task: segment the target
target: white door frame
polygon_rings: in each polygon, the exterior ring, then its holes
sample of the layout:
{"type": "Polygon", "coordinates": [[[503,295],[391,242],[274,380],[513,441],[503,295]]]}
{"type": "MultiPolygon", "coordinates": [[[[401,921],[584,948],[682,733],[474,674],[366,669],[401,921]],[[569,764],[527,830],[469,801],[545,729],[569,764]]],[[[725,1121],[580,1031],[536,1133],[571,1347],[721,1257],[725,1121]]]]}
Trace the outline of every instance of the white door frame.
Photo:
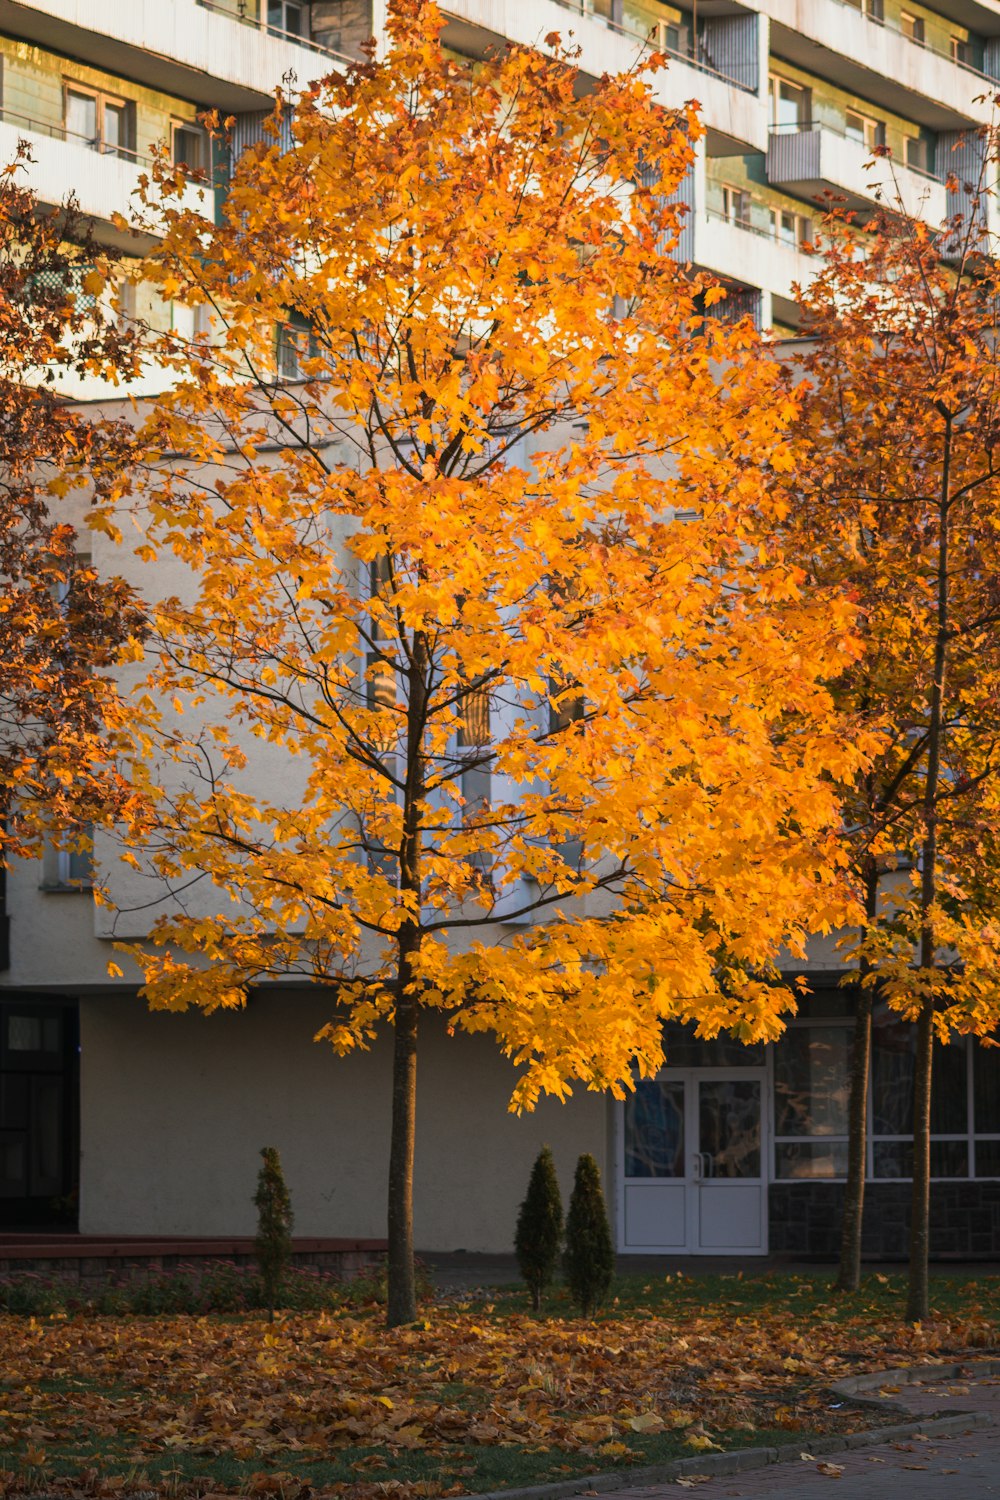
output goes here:
{"type": "MultiPolygon", "coordinates": [[[[683,1082],[685,1087],[685,1178],[641,1179],[642,1185],[654,1189],[658,1182],[668,1191],[683,1186],[685,1203],[685,1242],[683,1246],[638,1246],[626,1244],[626,1200],[629,1183],[624,1176],[625,1159],[624,1100],[615,1107],[616,1226],[618,1250],[622,1254],[719,1255],[766,1255],[768,1251],[768,1188],[770,1180],[770,1061],[769,1056],[765,1065],[754,1067],[720,1067],[664,1068],[655,1076],[663,1082],[683,1082]],[[703,1082],[739,1080],[759,1082],[760,1088],[760,1151],[761,1173],[759,1181],[761,1242],[759,1247],[731,1249],[714,1247],[704,1248],[699,1244],[701,1220],[701,1186],[694,1162],[697,1135],[698,1083],[703,1082]]],[[[744,1181],[746,1186],[759,1186],[756,1180],[718,1179],[716,1185],[726,1191],[744,1181]]]]}

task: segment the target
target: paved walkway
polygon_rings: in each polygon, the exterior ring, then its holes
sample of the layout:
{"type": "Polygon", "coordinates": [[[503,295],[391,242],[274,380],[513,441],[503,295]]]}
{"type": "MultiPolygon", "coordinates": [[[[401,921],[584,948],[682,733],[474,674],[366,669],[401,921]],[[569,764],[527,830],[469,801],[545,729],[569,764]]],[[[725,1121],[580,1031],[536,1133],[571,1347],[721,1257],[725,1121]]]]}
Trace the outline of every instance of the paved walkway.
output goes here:
{"type": "Polygon", "coordinates": [[[766,1468],[692,1484],[688,1481],[615,1492],[614,1500],[676,1500],[683,1492],[707,1500],[756,1500],[769,1495],[781,1500],[815,1500],[826,1493],[847,1500],[997,1500],[1000,1495],[1000,1374],[974,1379],[904,1385],[893,1398],[921,1417],[969,1411],[988,1412],[994,1424],[987,1428],[970,1428],[956,1436],[914,1438],[766,1468]]]}

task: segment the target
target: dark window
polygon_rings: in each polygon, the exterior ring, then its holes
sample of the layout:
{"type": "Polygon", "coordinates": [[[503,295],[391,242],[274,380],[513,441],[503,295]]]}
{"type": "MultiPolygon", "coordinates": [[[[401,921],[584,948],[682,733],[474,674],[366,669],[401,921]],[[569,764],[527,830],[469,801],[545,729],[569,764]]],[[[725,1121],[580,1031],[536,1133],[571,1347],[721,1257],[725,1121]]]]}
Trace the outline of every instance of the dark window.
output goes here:
{"type": "Polygon", "coordinates": [[[775,1045],[775,1131],[777,1136],[843,1135],[847,1133],[852,1035],[849,1026],[801,1026],[790,1028],[775,1045]]]}

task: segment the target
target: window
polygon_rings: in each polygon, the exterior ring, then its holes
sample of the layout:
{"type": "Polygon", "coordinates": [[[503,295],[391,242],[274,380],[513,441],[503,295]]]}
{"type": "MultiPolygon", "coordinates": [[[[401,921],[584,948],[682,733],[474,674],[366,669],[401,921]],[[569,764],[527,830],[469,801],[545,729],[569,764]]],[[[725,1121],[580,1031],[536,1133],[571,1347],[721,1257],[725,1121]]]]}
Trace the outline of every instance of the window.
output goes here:
{"type": "Polygon", "coordinates": [[[95,150],[126,158],[134,158],[134,106],[129,102],[74,84],[66,86],[64,114],[67,138],[81,141],[95,150]]]}
{"type": "Polygon", "coordinates": [[[291,381],[307,379],[302,362],[316,355],[317,346],[308,321],[299,314],[292,313],[287,322],[280,324],[277,329],[275,350],[277,379],[291,381]]]}
{"type": "Polygon", "coordinates": [[[900,29],[903,36],[919,45],[923,45],[925,40],[925,20],[904,10],[900,14],[900,29]]]}
{"type": "Polygon", "coordinates": [[[905,163],[910,168],[925,173],[930,173],[931,167],[929,142],[926,137],[918,136],[912,136],[906,138],[905,147],[905,163]]]}
{"type": "MultiPolygon", "coordinates": [[[[624,0],[621,20],[625,29],[647,40],[652,47],[665,50],[681,56],[691,56],[691,27],[687,25],[682,11],[654,0],[624,0]]],[[[605,0],[595,0],[593,9],[611,19],[614,10],[605,0]]]]}
{"type": "MultiPolygon", "coordinates": [[[[774,1047],[775,1176],[780,1179],[845,1177],[847,1165],[849,1083],[854,1024],[845,1013],[850,996],[837,994],[841,1015],[808,1014],[792,1023],[774,1047]]],[[[1000,1177],[1000,1048],[987,1048],[974,1039],[958,1037],[944,1045],[934,1042],[930,1169],[934,1178],[1000,1177]]],[[[915,1027],[879,1001],[873,1011],[871,1064],[868,1101],[867,1178],[902,1181],[912,1176],[912,1148],[915,1027]]]]}
{"type": "Polygon", "coordinates": [[[171,152],[173,164],[177,166],[183,166],[192,171],[203,171],[209,168],[209,137],[195,122],[173,122],[171,129],[171,152]]]}
{"type": "Polygon", "coordinates": [[[792,248],[798,248],[805,242],[809,242],[812,237],[811,219],[807,216],[792,211],[772,209],[768,212],[770,216],[770,230],[772,237],[792,248]]]}
{"type": "Polygon", "coordinates": [[[882,0],[846,0],[849,5],[863,14],[869,19],[879,23],[883,21],[883,7],[882,0]]]}
{"type": "MultiPolygon", "coordinates": [[[[463,801],[463,823],[470,825],[489,810],[491,793],[491,754],[490,694],[488,686],[470,686],[463,694],[457,740],[459,752],[464,752],[465,767],[461,774],[461,794],[463,801]]],[[[488,847],[481,847],[469,856],[469,864],[478,874],[478,878],[488,885],[492,858],[488,847]]]]}
{"type": "Polygon", "coordinates": [[[297,37],[306,37],[309,31],[306,23],[305,4],[300,0],[268,0],[267,15],[269,29],[297,37]]]}
{"type": "Polygon", "coordinates": [[[88,892],[92,891],[94,874],[92,824],[82,826],[73,848],[57,848],[50,846],[43,855],[42,890],[88,892]]]}
{"type": "Polygon", "coordinates": [[[722,188],[722,215],[728,222],[748,227],[750,220],[750,194],[742,188],[724,184],[722,188]]]}
{"type": "Polygon", "coordinates": [[[40,1012],[27,1015],[9,1013],[6,1018],[7,1034],[6,1043],[9,1052],[59,1053],[61,1047],[61,1028],[59,1016],[40,1012]]]}
{"type": "Polygon", "coordinates": [[[971,49],[967,39],[953,34],[950,38],[950,53],[952,60],[965,65],[971,61],[971,49]]]}
{"type": "Polygon", "coordinates": [[[867,150],[871,151],[885,145],[885,125],[883,121],[864,115],[857,111],[847,110],[845,121],[845,134],[847,138],[863,145],[867,150]]]}
{"type": "Polygon", "coordinates": [[[809,128],[811,101],[810,89],[773,73],[769,78],[770,125],[772,129],[791,131],[809,128]]]}

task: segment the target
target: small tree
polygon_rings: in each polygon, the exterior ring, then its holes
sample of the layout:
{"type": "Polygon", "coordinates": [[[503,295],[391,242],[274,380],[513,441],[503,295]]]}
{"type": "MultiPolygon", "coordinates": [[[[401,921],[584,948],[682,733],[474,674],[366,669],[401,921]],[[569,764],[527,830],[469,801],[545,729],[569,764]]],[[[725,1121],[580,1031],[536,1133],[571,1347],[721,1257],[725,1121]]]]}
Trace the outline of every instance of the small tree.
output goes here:
{"type": "Polygon", "coordinates": [[[551,1148],[543,1146],[534,1162],[526,1196],[520,1207],[515,1236],[515,1250],[520,1271],[531,1292],[534,1310],[540,1310],[541,1292],[552,1281],[557,1263],[563,1228],[562,1202],[551,1148]]]}
{"type": "Polygon", "coordinates": [[[291,1233],[294,1221],[290,1195],[284,1179],[278,1151],[273,1147],[263,1147],[260,1152],[263,1161],[254,1200],[259,1215],[255,1249],[270,1318],[273,1319],[275,1303],[292,1250],[291,1233]]]}
{"type": "Polygon", "coordinates": [[[614,1268],[614,1250],[598,1165],[591,1154],[583,1154],[578,1160],[566,1224],[566,1247],[564,1255],[564,1272],[572,1300],[585,1316],[592,1314],[610,1289],[614,1268]]]}

